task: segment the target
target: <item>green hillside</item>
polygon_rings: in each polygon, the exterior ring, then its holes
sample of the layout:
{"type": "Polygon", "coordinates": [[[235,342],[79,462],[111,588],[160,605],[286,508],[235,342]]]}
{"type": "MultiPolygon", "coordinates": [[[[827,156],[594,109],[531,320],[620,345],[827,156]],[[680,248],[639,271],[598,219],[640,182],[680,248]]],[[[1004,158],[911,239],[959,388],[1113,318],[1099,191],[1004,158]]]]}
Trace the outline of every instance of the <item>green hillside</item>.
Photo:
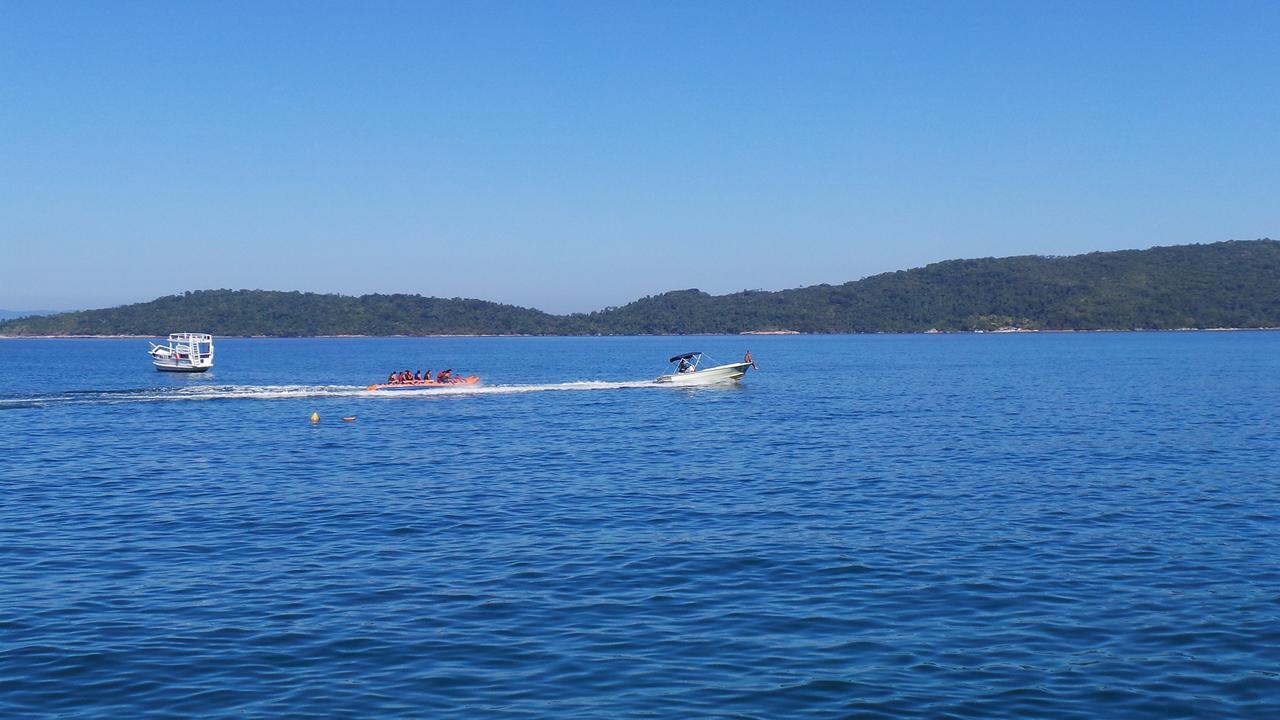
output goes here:
{"type": "Polygon", "coordinates": [[[897,332],[988,329],[1009,326],[1037,329],[1170,329],[1188,327],[1280,327],[1280,241],[1260,240],[1156,248],[1140,251],[1101,252],[1069,257],[1028,256],[946,261],[911,270],[886,273],[837,286],[822,285],[775,292],[753,291],[715,297],[691,289],[646,298],[618,309],[590,316],[600,329],[615,333],[721,333],[755,329],[789,329],[804,332],[897,332]]]}
{"type": "Polygon", "coordinates": [[[223,336],[249,335],[302,336],[352,334],[380,335],[461,334],[555,334],[564,325],[563,319],[539,311],[477,300],[428,298],[415,295],[369,295],[357,297],[295,292],[251,290],[205,290],[158,298],[153,301],[114,308],[66,313],[0,323],[0,334],[35,335],[66,334],[105,334],[162,335],[186,328],[223,336]]]}
{"type": "Polygon", "coordinates": [[[471,299],[443,299],[402,294],[351,296],[253,290],[206,290],[126,306],[0,322],[0,335],[115,334],[159,335],[178,330],[195,330],[219,335],[570,334],[699,334],[784,329],[813,333],[890,332],[991,329],[1008,326],[1035,329],[1154,329],[1280,326],[1280,241],[1255,240],[1054,257],[1029,256],[946,261],[911,270],[886,273],[835,286],[823,285],[773,292],[754,291],[714,296],[695,290],[672,291],[595,313],[558,316],[531,309],[471,299]]]}

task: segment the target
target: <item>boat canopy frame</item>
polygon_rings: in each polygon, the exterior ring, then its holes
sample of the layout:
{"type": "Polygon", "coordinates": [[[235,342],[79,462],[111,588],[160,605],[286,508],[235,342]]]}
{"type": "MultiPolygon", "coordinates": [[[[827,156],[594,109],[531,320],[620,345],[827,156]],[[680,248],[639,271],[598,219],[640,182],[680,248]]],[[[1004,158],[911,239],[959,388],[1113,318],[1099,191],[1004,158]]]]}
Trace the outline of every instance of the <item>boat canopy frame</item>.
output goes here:
{"type": "Polygon", "coordinates": [[[191,343],[196,342],[205,343],[209,343],[213,341],[212,335],[199,333],[170,333],[167,338],[169,342],[191,343]]]}
{"type": "MultiPolygon", "coordinates": [[[[699,351],[695,351],[674,356],[670,358],[668,362],[673,364],[688,361],[688,368],[682,372],[694,372],[700,369],[705,360],[713,365],[717,363],[715,359],[703,352],[699,351]]],[[[677,373],[681,372],[677,369],[677,373]]]]}
{"type": "Polygon", "coordinates": [[[213,335],[200,333],[172,333],[167,336],[167,344],[162,344],[152,341],[150,353],[153,358],[170,357],[179,364],[181,360],[187,360],[189,365],[196,366],[205,365],[211,367],[214,353],[213,341],[213,335]]]}

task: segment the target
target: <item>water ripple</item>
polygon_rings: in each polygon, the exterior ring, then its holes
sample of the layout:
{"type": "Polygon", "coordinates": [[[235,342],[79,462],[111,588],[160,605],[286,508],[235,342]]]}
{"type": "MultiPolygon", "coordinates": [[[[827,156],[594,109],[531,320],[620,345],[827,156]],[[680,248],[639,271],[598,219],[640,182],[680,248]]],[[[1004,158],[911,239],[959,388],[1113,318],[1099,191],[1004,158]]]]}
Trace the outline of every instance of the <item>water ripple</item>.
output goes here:
{"type": "MultiPolygon", "coordinates": [[[[774,367],[730,392],[634,391],[644,383],[577,380],[648,355],[665,359],[670,339],[228,341],[213,379],[131,377],[131,355],[75,385],[24,393],[15,368],[38,366],[42,350],[10,340],[0,360],[0,430],[0,715],[18,717],[396,717],[1267,718],[1280,716],[1280,490],[1275,482],[1280,418],[1280,333],[938,338],[752,338],[753,353],[774,367]],[[372,396],[330,368],[385,364],[385,353],[412,346],[511,381],[452,395],[409,393],[408,402],[372,396]],[[315,378],[314,384],[281,385],[271,374],[315,378]],[[260,362],[236,377],[237,351],[260,362]]],[[[735,337],[699,340],[731,357],[735,337]]]]}

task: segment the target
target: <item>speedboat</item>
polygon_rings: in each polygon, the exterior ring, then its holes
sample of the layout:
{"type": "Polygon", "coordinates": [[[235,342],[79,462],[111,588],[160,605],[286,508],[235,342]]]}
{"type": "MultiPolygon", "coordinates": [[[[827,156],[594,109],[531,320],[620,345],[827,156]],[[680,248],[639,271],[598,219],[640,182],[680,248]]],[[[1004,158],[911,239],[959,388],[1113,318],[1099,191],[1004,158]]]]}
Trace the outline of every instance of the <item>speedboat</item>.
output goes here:
{"type": "Polygon", "coordinates": [[[453,387],[461,385],[473,385],[479,382],[480,378],[474,375],[465,377],[452,378],[442,382],[434,380],[427,381],[423,380],[395,383],[374,384],[367,387],[367,391],[389,391],[412,390],[447,387],[453,387]]]}
{"type": "Polygon", "coordinates": [[[157,370],[172,372],[204,372],[212,368],[214,355],[213,340],[212,335],[192,333],[174,333],[168,335],[167,344],[150,343],[151,347],[149,353],[157,370]]]}
{"type": "Polygon", "coordinates": [[[696,386],[738,382],[743,378],[748,370],[755,367],[748,351],[742,362],[703,367],[704,354],[700,352],[691,352],[669,358],[669,362],[676,366],[673,373],[657,377],[654,382],[660,384],[667,384],[683,386],[696,386]]]}

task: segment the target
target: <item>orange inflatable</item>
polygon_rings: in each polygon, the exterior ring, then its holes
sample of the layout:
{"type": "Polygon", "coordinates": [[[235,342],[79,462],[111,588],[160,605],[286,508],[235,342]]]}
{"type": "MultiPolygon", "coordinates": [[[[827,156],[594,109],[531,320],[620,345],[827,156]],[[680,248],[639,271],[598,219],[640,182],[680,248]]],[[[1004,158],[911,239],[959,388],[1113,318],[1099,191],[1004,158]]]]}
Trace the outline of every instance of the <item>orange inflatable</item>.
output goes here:
{"type": "Polygon", "coordinates": [[[477,384],[481,378],[474,376],[454,378],[442,383],[434,380],[430,381],[418,381],[388,384],[377,384],[368,386],[367,391],[385,391],[408,390],[448,387],[477,384]]]}

